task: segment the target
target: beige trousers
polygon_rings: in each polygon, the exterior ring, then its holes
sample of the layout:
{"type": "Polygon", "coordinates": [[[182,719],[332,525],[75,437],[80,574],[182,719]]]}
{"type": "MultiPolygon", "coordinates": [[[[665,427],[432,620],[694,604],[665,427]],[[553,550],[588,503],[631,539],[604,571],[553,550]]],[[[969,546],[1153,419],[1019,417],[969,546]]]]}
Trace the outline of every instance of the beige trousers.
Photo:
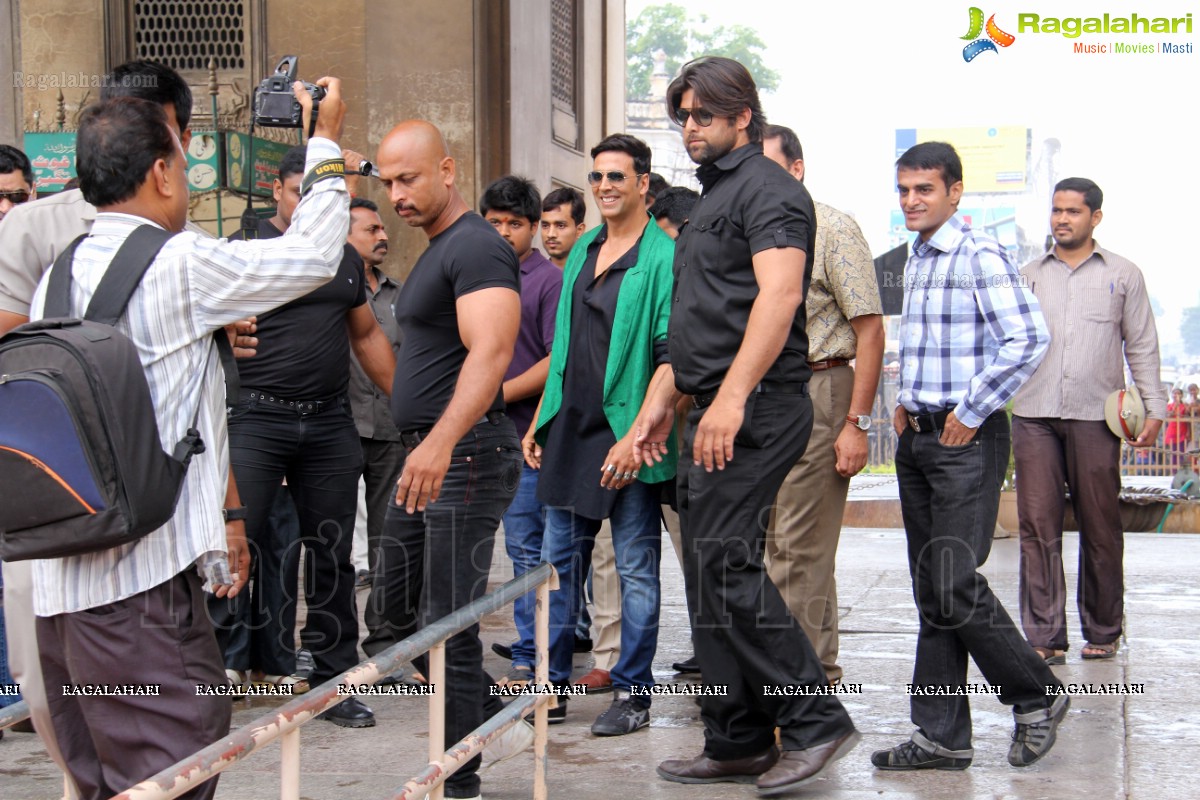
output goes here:
{"type": "Polygon", "coordinates": [[[767,535],[765,559],[770,576],[819,656],[830,681],[840,680],[844,672],[838,664],[838,611],[835,572],[836,553],[850,480],[837,474],[834,444],[844,427],[850,404],[854,375],[850,367],[835,367],[814,373],[809,385],[814,411],[813,429],[806,452],[789,473],[781,487],[767,535]]]}

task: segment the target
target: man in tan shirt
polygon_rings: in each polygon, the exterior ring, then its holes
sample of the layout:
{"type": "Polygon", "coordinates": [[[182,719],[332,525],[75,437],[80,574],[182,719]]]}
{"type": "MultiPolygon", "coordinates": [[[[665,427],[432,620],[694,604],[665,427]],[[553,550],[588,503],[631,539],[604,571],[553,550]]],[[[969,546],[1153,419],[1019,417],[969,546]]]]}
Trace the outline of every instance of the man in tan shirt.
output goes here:
{"type": "Polygon", "coordinates": [[[1104,419],[1105,398],[1125,385],[1125,361],[1146,404],[1148,421],[1133,447],[1153,446],[1166,415],[1166,397],[1160,382],[1158,340],[1152,311],[1141,272],[1132,262],[1100,247],[1091,235],[1101,220],[1102,191],[1091,179],[1069,178],[1056,184],[1052,202],[1051,224],[1055,247],[1020,270],[1040,305],[1052,336],[1047,355],[1029,381],[1014,396],[1012,437],[1018,488],[1021,551],[1020,592],[1022,624],[1027,639],[1049,664],[1064,664],[1067,647],[1066,593],[1061,554],[1064,504],[1063,483],[1067,484],[1080,530],[1078,601],[1085,643],[1082,659],[1112,659],[1119,645],[1123,619],[1123,536],[1118,499],[1120,440],[1111,433],[1104,419]]]}
{"type": "MultiPolygon", "coordinates": [[[[843,672],[837,663],[838,641],[835,560],[850,479],[865,466],[868,454],[868,435],[884,350],[882,307],[873,262],[866,242],[857,224],[845,213],[816,202],[817,227],[811,284],[805,301],[810,364],[813,373],[809,386],[815,416],[808,448],[781,485],[766,543],[768,573],[816,650],[830,683],[840,682],[843,672]]],[[[764,136],[764,153],[802,182],[804,175],[803,153],[797,135],[788,127],[769,125],[764,136]]]]}

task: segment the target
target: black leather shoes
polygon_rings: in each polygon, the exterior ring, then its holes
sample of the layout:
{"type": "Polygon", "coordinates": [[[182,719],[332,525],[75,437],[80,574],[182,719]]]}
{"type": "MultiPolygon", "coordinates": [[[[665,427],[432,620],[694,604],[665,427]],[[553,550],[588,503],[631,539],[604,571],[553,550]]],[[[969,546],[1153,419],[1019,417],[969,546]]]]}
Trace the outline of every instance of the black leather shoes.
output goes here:
{"type": "Polygon", "coordinates": [[[760,795],[767,796],[783,793],[804,785],[818,778],[825,769],[835,761],[848,753],[861,739],[861,734],[856,730],[852,730],[846,734],[829,742],[801,750],[785,750],[775,766],[758,778],[756,782],[760,795]]]}
{"type": "Polygon", "coordinates": [[[509,646],[498,643],[494,643],[490,646],[493,652],[503,658],[511,661],[513,657],[512,648],[509,646]]]}
{"type": "Polygon", "coordinates": [[[676,673],[687,674],[698,674],[702,671],[694,654],[682,661],[673,663],[672,668],[676,673]]]}
{"type": "Polygon", "coordinates": [[[718,760],[712,759],[703,754],[693,759],[668,760],[661,763],[656,770],[659,776],[670,781],[689,784],[702,784],[722,782],[750,783],[773,767],[779,759],[779,750],[773,744],[769,749],[757,755],[731,760],[718,760]]]}
{"type": "Polygon", "coordinates": [[[574,641],[573,650],[574,654],[587,653],[592,652],[593,648],[593,641],[589,638],[585,638],[575,637],[574,641]]]}
{"type": "Polygon", "coordinates": [[[319,718],[332,722],[342,727],[353,728],[360,728],[373,727],[376,723],[373,711],[355,697],[351,696],[332,708],[320,714],[319,718]]]}

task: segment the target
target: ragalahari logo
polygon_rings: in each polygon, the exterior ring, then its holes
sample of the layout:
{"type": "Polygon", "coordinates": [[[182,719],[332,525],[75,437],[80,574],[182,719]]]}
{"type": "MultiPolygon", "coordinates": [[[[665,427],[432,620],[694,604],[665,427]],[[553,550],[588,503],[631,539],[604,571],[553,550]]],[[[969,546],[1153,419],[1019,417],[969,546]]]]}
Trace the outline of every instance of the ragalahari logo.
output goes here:
{"type": "Polygon", "coordinates": [[[1002,30],[995,24],[995,14],[988,18],[985,27],[983,11],[977,7],[969,8],[970,26],[967,34],[960,38],[972,41],[962,49],[964,61],[969,62],[984,52],[998,52],[997,45],[1001,47],[1009,47],[1015,40],[1014,36],[1002,30]],[[980,38],[980,34],[986,31],[987,38],[980,38]]]}

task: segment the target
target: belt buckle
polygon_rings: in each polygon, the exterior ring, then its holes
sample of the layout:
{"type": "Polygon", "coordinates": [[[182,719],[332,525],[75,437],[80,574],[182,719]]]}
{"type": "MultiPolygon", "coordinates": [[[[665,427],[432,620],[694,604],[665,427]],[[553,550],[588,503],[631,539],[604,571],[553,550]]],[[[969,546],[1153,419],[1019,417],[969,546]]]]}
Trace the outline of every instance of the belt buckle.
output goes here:
{"type": "Polygon", "coordinates": [[[910,414],[907,415],[910,427],[916,432],[921,432],[920,424],[917,416],[910,414]]]}

